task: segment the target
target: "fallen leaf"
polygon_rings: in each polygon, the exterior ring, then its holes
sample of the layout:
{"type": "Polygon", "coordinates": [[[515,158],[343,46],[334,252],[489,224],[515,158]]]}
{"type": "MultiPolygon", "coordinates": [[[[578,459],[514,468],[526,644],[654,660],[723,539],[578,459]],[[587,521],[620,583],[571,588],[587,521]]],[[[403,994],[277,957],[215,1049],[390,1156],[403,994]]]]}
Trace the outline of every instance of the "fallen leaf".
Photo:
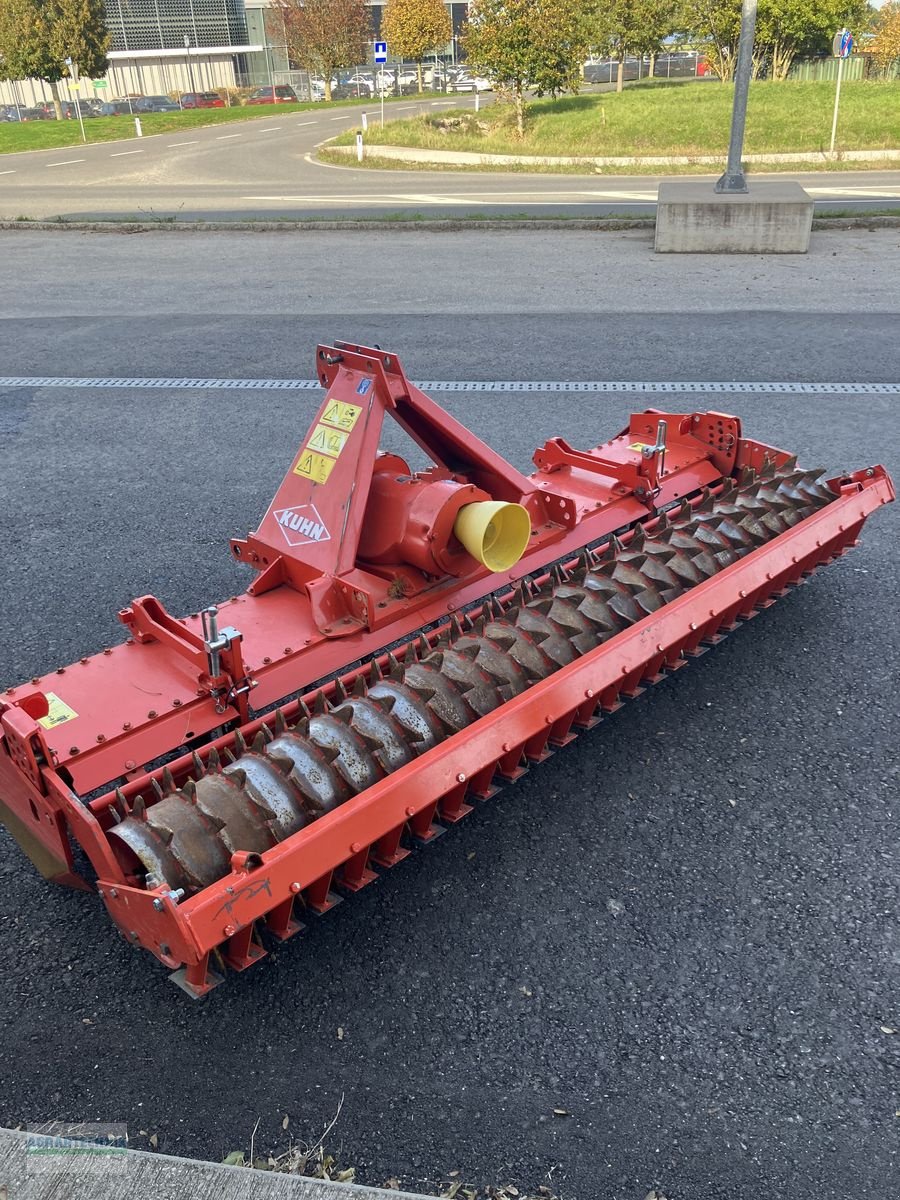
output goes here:
{"type": "Polygon", "coordinates": [[[470,861],[474,859],[476,855],[476,851],[475,853],[474,851],[467,854],[467,861],[470,861]]]}
{"type": "Polygon", "coordinates": [[[287,1130],[289,1123],[289,1116],[285,1115],[282,1122],[282,1129],[287,1130]]]}
{"type": "Polygon", "coordinates": [[[352,1182],[355,1177],[355,1168],[351,1167],[337,1172],[333,1179],[340,1183],[352,1182]]]}
{"type": "Polygon", "coordinates": [[[392,1177],[385,1181],[383,1186],[388,1189],[393,1190],[400,1190],[400,1183],[399,1179],[395,1177],[392,1177]]]}
{"type": "Polygon", "coordinates": [[[513,1197],[518,1197],[520,1193],[519,1193],[518,1189],[511,1185],[507,1185],[505,1189],[508,1194],[513,1197]]]}
{"type": "Polygon", "coordinates": [[[889,1026],[885,1025],[881,1025],[880,1030],[885,1034],[892,1034],[897,1033],[895,1029],[889,1026]]]}
{"type": "Polygon", "coordinates": [[[571,1115],[568,1111],[562,1108],[553,1108],[553,1114],[557,1116],[566,1116],[571,1115]]]}
{"type": "Polygon", "coordinates": [[[86,1025],[92,1025],[94,1022],[89,1018],[82,1018],[82,1023],[86,1025]]]}
{"type": "Polygon", "coordinates": [[[150,1145],[154,1150],[158,1148],[158,1135],[155,1133],[150,1136],[149,1141],[150,1145]]]}
{"type": "Polygon", "coordinates": [[[238,1150],[230,1152],[223,1160],[224,1165],[236,1166],[242,1166],[244,1163],[244,1156],[242,1151],[238,1150]]]}

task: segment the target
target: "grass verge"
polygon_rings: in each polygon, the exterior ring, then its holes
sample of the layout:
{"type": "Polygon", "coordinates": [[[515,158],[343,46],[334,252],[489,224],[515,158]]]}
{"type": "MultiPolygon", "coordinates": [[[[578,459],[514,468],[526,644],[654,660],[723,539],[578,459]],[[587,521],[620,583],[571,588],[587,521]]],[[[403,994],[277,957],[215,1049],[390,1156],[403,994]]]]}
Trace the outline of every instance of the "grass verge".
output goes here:
{"type": "MultiPolygon", "coordinates": [[[[359,106],[360,100],[344,101],[248,106],[219,109],[188,110],[170,113],[144,114],[139,117],[144,135],[178,133],[193,129],[237,122],[288,116],[295,113],[359,106]]],[[[75,119],[60,121],[42,121],[22,123],[0,123],[0,154],[80,146],[82,142],[79,122],[75,119]]],[[[84,126],[88,144],[132,138],[135,134],[134,120],[131,116],[86,118],[84,126]]],[[[400,98],[386,98],[386,104],[397,102],[400,98]]],[[[401,98],[409,103],[417,98],[408,96],[401,98]]]]}
{"type": "MultiPolygon", "coordinates": [[[[731,85],[703,82],[646,81],[629,87],[622,93],[589,94],[531,101],[525,138],[518,139],[511,105],[498,104],[479,112],[447,112],[391,122],[376,134],[379,144],[491,154],[551,156],[706,155],[726,152],[734,90],[731,85]]],[[[835,89],[830,82],[762,82],[751,85],[744,152],[749,153],[817,152],[828,149],[835,89]]],[[[847,83],[842,90],[837,150],[900,149],[900,87],[894,82],[847,83]]],[[[354,144],[355,131],[336,137],[335,144],[354,144]]]]}

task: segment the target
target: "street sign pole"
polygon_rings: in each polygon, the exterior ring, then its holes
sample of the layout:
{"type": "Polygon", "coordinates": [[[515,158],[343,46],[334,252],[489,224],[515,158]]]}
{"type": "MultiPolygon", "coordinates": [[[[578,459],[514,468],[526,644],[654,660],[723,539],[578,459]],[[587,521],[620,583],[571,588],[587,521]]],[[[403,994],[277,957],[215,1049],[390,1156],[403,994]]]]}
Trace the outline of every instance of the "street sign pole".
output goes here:
{"type": "Polygon", "coordinates": [[[81,131],[82,140],[86,145],[86,136],[80,103],[79,92],[79,73],[77,64],[73,62],[72,57],[66,57],[66,64],[69,68],[70,73],[74,86],[70,91],[74,91],[75,97],[75,105],[81,131]]]}
{"type": "Polygon", "coordinates": [[[835,36],[833,43],[833,55],[838,58],[838,67],[835,99],[830,144],[830,153],[834,154],[842,78],[844,59],[850,56],[853,46],[853,38],[848,29],[842,28],[835,36]]]}
{"type": "Polygon", "coordinates": [[[375,80],[379,81],[378,86],[380,94],[381,106],[381,127],[384,128],[384,89],[383,66],[387,61],[387,43],[384,41],[376,41],[374,45],[375,80]],[[381,64],[381,70],[378,69],[381,64]]]}

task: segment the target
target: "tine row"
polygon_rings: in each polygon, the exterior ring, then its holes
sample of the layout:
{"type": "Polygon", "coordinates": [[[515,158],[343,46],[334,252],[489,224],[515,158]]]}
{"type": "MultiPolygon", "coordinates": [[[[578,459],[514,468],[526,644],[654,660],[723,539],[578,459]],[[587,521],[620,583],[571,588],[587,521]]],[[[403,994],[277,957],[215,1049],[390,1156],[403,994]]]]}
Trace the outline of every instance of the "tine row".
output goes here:
{"type": "Polygon", "coordinates": [[[816,472],[801,470],[792,459],[778,468],[768,459],[758,472],[746,469],[716,494],[706,491],[699,500],[663,512],[651,533],[639,526],[625,545],[613,538],[601,554],[583,550],[574,569],[555,568],[541,587],[524,580],[504,602],[488,598],[476,620],[455,618],[433,646],[425,637],[411,643],[402,663],[389,654],[386,671],[373,662],[368,679],[359,675],[351,693],[337,686],[330,701],[320,691],[311,711],[302,705],[299,721],[288,727],[280,711],[249,747],[239,732],[225,764],[213,748],[204,763],[195,755],[193,777],[180,788],[166,771],[151,798],[138,797],[130,807],[120,792],[110,839],[130,871],[144,872],[148,888],[166,884],[190,895],[229,873],[231,855],[239,851],[262,853],[528,688],[814,513],[835,497],[816,472]]]}

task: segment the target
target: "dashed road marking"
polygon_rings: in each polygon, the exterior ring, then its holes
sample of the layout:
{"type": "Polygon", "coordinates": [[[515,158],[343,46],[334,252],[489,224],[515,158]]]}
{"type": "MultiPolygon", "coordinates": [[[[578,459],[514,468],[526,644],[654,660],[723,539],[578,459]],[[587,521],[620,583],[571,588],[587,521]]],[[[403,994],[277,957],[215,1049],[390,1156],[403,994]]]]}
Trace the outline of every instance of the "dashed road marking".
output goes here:
{"type": "Polygon", "coordinates": [[[189,145],[198,144],[199,139],[194,139],[194,140],[168,144],[166,148],[174,148],[189,145]]]}
{"type": "MultiPolygon", "coordinates": [[[[745,394],[837,396],[867,395],[900,396],[900,383],[846,382],[690,381],[477,381],[419,380],[416,385],[426,392],[531,394],[540,393],[633,394],[745,394]]],[[[317,379],[246,379],[160,377],[156,378],[58,377],[0,377],[0,387],[187,390],[257,390],[310,391],[319,390],[321,385],[317,379]]]]}
{"type": "Polygon", "coordinates": [[[0,175],[5,175],[15,173],[17,172],[13,169],[10,170],[0,171],[0,175]]]}
{"type": "Polygon", "coordinates": [[[133,150],[124,152],[117,152],[110,155],[110,157],[117,157],[137,154],[144,153],[143,149],[137,149],[133,150]]]}
{"type": "Polygon", "coordinates": [[[236,138],[243,136],[240,132],[236,134],[226,135],[218,135],[215,140],[228,140],[236,138]]]}
{"type": "Polygon", "coordinates": [[[279,126],[277,127],[266,127],[257,131],[261,132],[265,132],[276,131],[283,127],[279,126]]]}
{"type": "Polygon", "coordinates": [[[85,162],[86,160],[82,158],[72,160],[65,160],[60,162],[44,164],[47,168],[55,167],[77,163],[85,162]]]}

